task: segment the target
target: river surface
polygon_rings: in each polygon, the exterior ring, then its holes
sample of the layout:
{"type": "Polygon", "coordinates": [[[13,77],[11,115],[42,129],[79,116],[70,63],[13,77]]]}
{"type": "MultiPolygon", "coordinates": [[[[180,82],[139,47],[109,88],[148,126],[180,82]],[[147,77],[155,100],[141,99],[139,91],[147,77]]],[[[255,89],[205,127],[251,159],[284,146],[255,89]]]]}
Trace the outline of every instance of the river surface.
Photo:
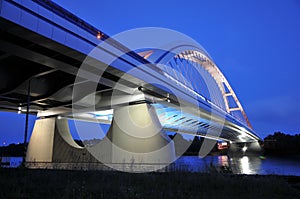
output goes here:
{"type": "Polygon", "coordinates": [[[180,167],[181,169],[196,172],[202,172],[213,171],[214,169],[218,171],[222,168],[228,169],[234,173],[239,174],[260,174],[264,175],[268,174],[287,175],[293,175],[300,176],[300,156],[274,157],[275,156],[261,158],[261,157],[256,156],[229,157],[225,155],[220,156],[207,156],[203,158],[196,156],[183,156],[178,159],[175,163],[175,167],[180,167]]]}
{"type": "MultiPolygon", "coordinates": [[[[212,172],[216,171],[218,172],[222,169],[229,169],[232,173],[241,174],[260,174],[264,175],[268,174],[287,175],[293,175],[300,176],[300,156],[294,156],[276,157],[272,156],[263,158],[254,156],[232,157],[229,157],[225,155],[219,156],[207,156],[203,158],[196,156],[183,156],[176,160],[171,166],[177,170],[196,172],[212,172]]],[[[22,161],[22,157],[3,157],[1,162],[9,162],[9,165],[3,165],[3,167],[18,167],[22,161]]]]}

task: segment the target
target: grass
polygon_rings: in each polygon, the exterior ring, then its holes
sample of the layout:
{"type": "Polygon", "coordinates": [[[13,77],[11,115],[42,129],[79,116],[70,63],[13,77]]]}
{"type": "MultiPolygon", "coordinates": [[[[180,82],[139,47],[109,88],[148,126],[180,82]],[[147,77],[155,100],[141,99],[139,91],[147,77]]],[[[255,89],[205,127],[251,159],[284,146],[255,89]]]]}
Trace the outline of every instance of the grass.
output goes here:
{"type": "Polygon", "coordinates": [[[274,199],[279,198],[300,198],[300,190],[293,186],[300,182],[300,177],[264,176],[253,175],[255,176],[212,173],[171,172],[163,173],[145,173],[137,174],[125,173],[114,171],[78,171],[56,170],[40,170],[18,169],[0,169],[0,198],[58,198],[143,198],[203,198],[207,199],[212,198],[228,198],[232,199],[239,198],[248,199],[270,198],[274,199]],[[289,180],[292,179],[292,184],[289,180]]]}

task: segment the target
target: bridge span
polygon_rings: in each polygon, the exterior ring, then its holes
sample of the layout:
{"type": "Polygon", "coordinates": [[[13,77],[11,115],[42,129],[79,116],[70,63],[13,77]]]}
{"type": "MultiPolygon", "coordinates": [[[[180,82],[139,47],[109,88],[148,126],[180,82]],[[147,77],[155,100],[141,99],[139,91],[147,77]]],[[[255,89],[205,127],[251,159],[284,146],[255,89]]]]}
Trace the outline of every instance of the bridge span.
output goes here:
{"type": "Polygon", "coordinates": [[[132,49],[116,39],[109,36],[51,1],[41,0],[26,1],[22,0],[0,0],[0,36],[0,57],[0,106],[1,110],[37,114],[39,118],[36,122],[28,147],[26,161],[30,163],[93,162],[114,163],[130,163],[134,160],[140,163],[155,163],[160,164],[169,163],[175,160],[174,143],[164,132],[169,131],[207,138],[201,155],[206,155],[217,140],[226,141],[232,145],[248,146],[253,145],[258,146],[259,136],[254,132],[243,108],[232,88],[220,70],[209,55],[202,47],[189,43],[172,45],[166,49],[148,48],[132,49]],[[68,119],[111,124],[109,131],[103,140],[94,146],[81,147],[74,142],[68,129],[68,119]]]}

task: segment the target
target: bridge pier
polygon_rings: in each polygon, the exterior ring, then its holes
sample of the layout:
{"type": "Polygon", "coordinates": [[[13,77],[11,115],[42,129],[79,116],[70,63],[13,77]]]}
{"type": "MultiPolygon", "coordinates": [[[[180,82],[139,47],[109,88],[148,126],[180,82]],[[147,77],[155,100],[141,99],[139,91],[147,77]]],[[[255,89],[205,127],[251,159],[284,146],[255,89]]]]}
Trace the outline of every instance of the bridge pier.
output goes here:
{"type": "Polygon", "coordinates": [[[70,168],[70,165],[66,165],[65,163],[76,163],[97,162],[97,160],[89,153],[87,149],[78,145],[73,139],[70,133],[67,119],[58,119],[55,117],[48,118],[40,119],[36,120],[34,128],[28,145],[26,157],[26,163],[27,167],[32,168],[63,168],[65,169],[70,168]],[[61,162],[65,164],[65,168],[62,165],[58,166],[61,162]]]}
{"type": "MultiPolygon", "coordinates": [[[[106,137],[96,145],[89,147],[81,147],[74,141],[70,133],[68,125],[68,120],[64,118],[63,119],[51,118],[40,119],[36,121],[28,147],[26,158],[27,166],[31,168],[61,168],[53,165],[61,165],[65,164],[66,168],[71,169],[81,164],[86,165],[89,163],[104,163],[110,165],[117,165],[116,169],[123,168],[119,165],[133,164],[148,165],[146,164],[161,165],[167,165],[175,160],[175,151],[174,144],[169,137],[165,134],[157,117],[155,110],[151,108],[147,103],[139,104],[121,107],[114,110],[114,115],[112,123],[106,137]]],[[[144,169],[139,167],[137,172],[144,169]]]]}
{"type": "Polygon", "coordinates": [[[168,136],[164,132],[154,109],[144,102],[143,104],[132,105],[119,108],[114,111],[114,115],[111,127],[108,133],[108,137],[112,142],[112,163],[144,163],[167,164],[175,160],[175,151],[174,144],[168,136]]]}
{"type": "Polygon", "coordinates": [[[228,154],[230,156],[247,156],[256,155],[260,155],[262,151],[262,149],[258,141],[254,141],[256,142],[240,143],[231,143],[229,147],[228,154]]]}

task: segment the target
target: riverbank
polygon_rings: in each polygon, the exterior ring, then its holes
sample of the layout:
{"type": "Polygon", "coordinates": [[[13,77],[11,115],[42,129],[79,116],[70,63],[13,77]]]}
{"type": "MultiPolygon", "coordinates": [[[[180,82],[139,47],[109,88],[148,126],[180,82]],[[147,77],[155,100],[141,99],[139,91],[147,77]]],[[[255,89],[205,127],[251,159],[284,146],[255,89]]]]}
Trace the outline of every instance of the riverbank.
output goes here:
{"type": "Polygon", "coordinates": [[[18,169],[6,169],[2,168],[0,171],[0,198],[123,198],[205,198],[228,198],[232,199],[237,198],[300,198],[300,177],[288,176],[268,176],[248,175],[219,174],[180,172],[158,173],[143,173],[139,174],[125,173],[113,171],[108,172],[100,171],[78,171],[56,170],[40,170],[18,169]]]}

